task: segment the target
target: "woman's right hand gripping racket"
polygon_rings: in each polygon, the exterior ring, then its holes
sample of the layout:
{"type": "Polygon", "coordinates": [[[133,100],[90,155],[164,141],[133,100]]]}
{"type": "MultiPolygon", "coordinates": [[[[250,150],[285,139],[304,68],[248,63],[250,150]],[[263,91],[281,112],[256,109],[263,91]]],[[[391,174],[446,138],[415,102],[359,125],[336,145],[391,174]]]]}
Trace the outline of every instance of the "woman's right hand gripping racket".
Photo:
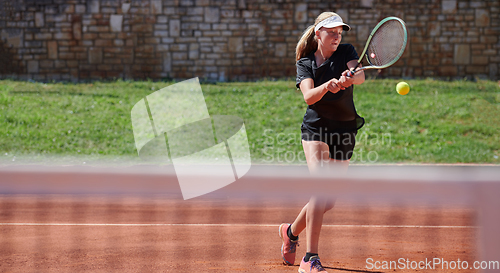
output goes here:
{"type": "Polygon", "coordinates": [[[407,41],[407,32],[405,22],[399,18],[395,17],[387,17],[378,23],[371,33],[367,41],[363,52],[360,56],[357,67],[347,73],[348,77],[352,77],[356,72],[368,69],[381,69],[386,68],[394,64],[402,55],[406,47],[407,41]],[[369,66],[359,67],[365,55],[369,66]]]}

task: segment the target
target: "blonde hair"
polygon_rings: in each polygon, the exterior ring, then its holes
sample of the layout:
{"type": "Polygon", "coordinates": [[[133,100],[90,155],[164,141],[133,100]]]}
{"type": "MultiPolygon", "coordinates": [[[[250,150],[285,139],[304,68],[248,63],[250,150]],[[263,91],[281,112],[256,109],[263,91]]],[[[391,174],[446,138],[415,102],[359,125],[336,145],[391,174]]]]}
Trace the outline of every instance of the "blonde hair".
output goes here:
{"type": "Polygon", "coordinates": [[[296,61],[306,56],[317,49],[318,44],[314,29],[317,24],[326,19],[333,16],[339,16],[333,12],[322,12],[316,19],[314,24],[309,26],[304,32],[301,37],[296,47],[296,61]]]}

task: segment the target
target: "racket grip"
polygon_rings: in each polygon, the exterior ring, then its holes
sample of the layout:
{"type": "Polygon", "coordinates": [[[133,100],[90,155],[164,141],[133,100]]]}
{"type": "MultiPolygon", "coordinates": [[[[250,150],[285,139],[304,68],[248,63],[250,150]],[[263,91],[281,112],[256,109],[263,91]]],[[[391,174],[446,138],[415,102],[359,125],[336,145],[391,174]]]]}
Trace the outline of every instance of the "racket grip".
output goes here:
{"type": "Polygon", "coordinates": [[[354,71],[349,71],[347,74],[348,77],[352,77],[355,73],[354,71]]]}

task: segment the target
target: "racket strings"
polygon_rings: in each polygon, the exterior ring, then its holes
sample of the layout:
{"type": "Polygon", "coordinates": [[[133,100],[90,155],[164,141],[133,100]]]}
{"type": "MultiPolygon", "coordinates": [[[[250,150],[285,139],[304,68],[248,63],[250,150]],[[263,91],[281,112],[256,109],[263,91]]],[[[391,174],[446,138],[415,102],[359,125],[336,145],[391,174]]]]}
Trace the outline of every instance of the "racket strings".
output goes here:
{"type": "Polygon", "coordinates": [[[396,60],[404,50],[406,42],[405,29],[404,25],[400,22],[396,20],[390,20],[385,23],[376,31],[371,40],[367,52],[369,62],[375,66],[386,66],[396,60]]]}

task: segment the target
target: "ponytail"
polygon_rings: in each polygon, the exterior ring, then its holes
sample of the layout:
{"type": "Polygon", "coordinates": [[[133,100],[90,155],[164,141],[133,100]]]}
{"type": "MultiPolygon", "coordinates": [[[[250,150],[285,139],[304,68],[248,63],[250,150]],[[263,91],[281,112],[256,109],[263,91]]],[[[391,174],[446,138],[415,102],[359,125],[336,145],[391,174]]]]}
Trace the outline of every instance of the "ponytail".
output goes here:
{"type": "Polygon", "coordinates": [[[315,30],[314,32],[315,25],[310,25],[304,32],[301,37],[296,47],[296,60],[298,60],[306,56],[317,49],[318,45],[317,41],[315,37],[315,30]]]}

